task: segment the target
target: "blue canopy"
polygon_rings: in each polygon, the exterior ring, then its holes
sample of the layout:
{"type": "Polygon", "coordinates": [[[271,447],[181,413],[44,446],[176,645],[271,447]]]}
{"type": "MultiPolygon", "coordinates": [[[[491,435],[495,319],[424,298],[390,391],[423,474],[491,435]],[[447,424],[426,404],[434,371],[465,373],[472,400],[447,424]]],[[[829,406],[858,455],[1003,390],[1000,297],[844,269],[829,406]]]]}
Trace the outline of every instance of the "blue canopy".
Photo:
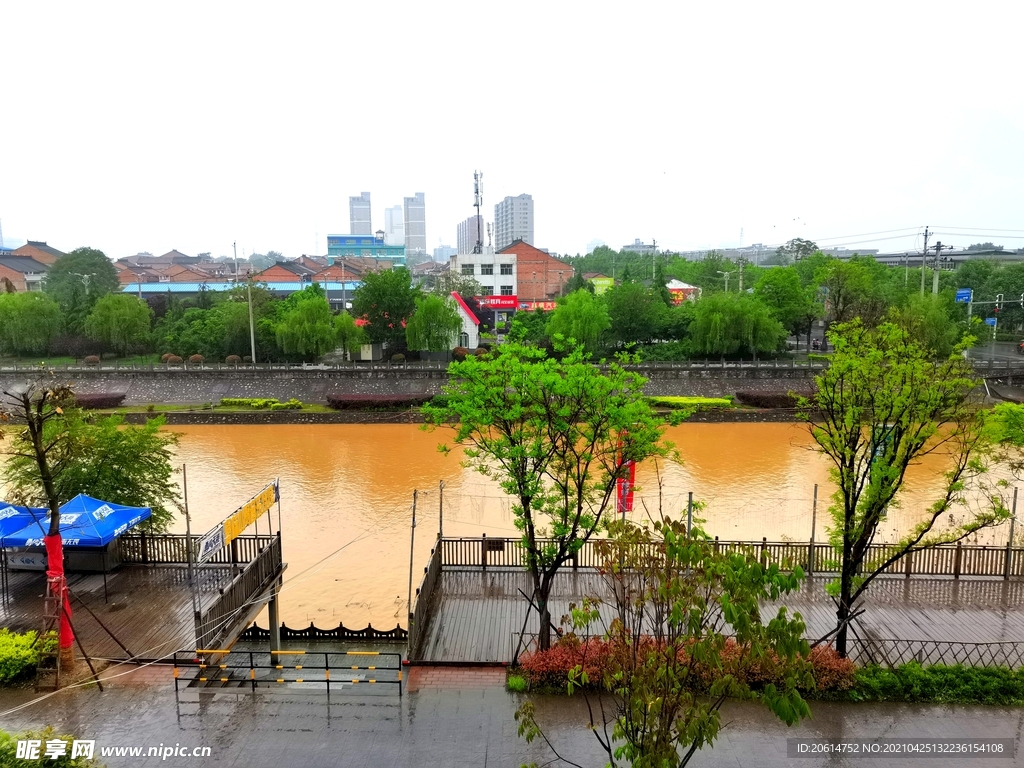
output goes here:
{"type": "Polygon", "coordinates": [[[42,535],[42,530],[36,522],[40,522],[44,529],[48,522],[49,510],[45,508],[31,508],[10,504],[0,501],[0,546],[4,545],[8,535],[29,527],[33,527],[42,535]]]}
{"type": "MultiPolygon", "coordinates": [[[[151,509],[128,507],[100,500],[81,494],[60,507],[60,533],[65,547],[99,547],[103,546],[152,515],[151,509]]],[[[4,547],[43,546],[43,535],[38,525],[34,523],[5,537],[3,543],[4,547]]]]}

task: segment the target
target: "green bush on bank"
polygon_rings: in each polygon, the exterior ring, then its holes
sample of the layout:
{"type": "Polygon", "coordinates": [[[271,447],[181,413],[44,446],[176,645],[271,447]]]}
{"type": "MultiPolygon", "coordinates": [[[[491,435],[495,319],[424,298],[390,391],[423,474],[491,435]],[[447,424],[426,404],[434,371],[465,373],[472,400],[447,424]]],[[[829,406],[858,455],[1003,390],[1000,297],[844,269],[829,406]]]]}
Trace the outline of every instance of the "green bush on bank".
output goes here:
{"type": "Polygon", "coordinates": [[[685,409],[694,408],[698,410],[703,410],[717,408],[733,408],[733,396],[719,397],[684,396],[655,396],[647,398],[652,406],[675,409],[685,409]]]}
{"type": "Polygon", "coordinates": [[[244,407],[259,410],[271,409],[274,405],[279,403],[278,398],[222,398],[220,402],[220,406],[235,407],[244,407]]]}
{"type": "Polygon", "coordinates": [[[1008,706],[1024,706],[1024,670],[1015,670],[1005,667],[976,667],[936,665],[923,666],[915,661],[892,669],[873,665],[857,669],[853,688],[843,697],[852,701],[884,701],[922,703],[977,704],[1008,706]]]}
{"type": "Polygon", "coordinates": [[[5,685],[27,676],[34,672],[39,659],[39,650],[36,644],[37,632],[31,631],[21,634],[13,632],[6,628],[0,628],[0,685],[5,685]]]}

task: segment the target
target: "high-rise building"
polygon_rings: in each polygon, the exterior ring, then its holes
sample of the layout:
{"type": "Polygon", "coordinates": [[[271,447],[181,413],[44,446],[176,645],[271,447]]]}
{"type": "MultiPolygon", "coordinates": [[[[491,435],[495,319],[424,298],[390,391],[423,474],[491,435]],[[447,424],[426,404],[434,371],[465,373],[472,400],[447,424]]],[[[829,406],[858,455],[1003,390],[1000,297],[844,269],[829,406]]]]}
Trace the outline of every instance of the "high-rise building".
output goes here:
{"type": "Polygon", "coordinates": [[[385,240],[388,245],[405,245],[405,234],[404,229],[403,206],[396,206],[385,208],[385,240]]]}
{"type": "Polygon", "coordinates": [[[433,260],[436,262],[449,262],[450,257],[457,254],[457,249],[451,246],[442,244],[433,249],[433,260]]]}
{"type": "Polygon", "coordinates": [[[427,252],[427,246],[425,222],[425,206],[424,193],[418,192],[412,197],[404,197],[403,202],[405,247],[407,257],[425,256],[427,252]]]}
{"type": "Polygon", "coordinates": [[[494,230],[494,246],[496,250],[501,250],[517,240],[521,240],[532,245],[534,241],[534,206],[532,196],[528,194],[521,194],[514,197],[505,197],[502,201],[495,205],[494,230]]]}
{"type": "Polygon", "coordinates": [[[458,253],[463,254],[468,254],[473,253],[478,242],[482,245],[487,245],[483,237],[482,218],[475,215],[473,215],[458,224],[457,231],[457,245],[458,253]]]}
{"type": "Polygon", "coordinates": [[[357,235],[372,235],[370,192],[362,192],[360,196],[349,198],[350,214],[350,234],[357,235]]]}

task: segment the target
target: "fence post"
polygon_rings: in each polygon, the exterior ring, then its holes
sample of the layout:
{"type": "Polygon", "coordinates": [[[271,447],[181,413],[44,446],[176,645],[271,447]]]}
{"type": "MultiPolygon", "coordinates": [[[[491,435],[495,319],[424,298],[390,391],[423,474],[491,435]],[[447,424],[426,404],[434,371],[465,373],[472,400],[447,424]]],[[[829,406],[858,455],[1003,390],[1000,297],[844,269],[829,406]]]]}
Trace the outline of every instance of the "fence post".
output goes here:
{"type": "Polygon", "coordinates": [[[958,541],[956,547],[954,559],[954,572],[953,574],[955,579],[959,579],[961,571],[962,549],[962,541],[958,541]]]}
{"type": "Polygon", "coordinates": [[[911,575],[912,567],[912,561],[913,551],[909,551],[905,556],[905,577],[909,579],[911,575]]]}
{"type": "Polygon", "coordinates": [[[486,571],[487,565],[487,539],[486,534],[483,534],[481,540],[481,561],[482,569],[486,571]]]}
{"type": "Polygon", "coordinates": [[[760,552],[760,558],[762,567],[766,567],[767,563],[767,556],[766,549],[767,541],[766,537],[763,537],[762,540],[760,552]]]}
{"type": "Polygon", "coordinates": [[[148,541],[145,532],[141,532],[141,557],[143,564],[148,564],[149,560],[148,555],[148,541]]]}

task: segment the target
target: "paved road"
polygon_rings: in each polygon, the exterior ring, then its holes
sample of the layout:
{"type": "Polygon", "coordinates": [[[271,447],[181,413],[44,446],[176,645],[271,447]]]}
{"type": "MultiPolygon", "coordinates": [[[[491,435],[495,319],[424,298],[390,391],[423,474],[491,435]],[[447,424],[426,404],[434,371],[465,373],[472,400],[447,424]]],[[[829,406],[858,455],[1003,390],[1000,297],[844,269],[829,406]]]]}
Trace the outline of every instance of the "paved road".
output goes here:
{"type": "MultiPolygon", "coordinates": [[[[209,758],[104,758],[109,766],[150,766],[188,763],[205,766],[359,766],[443,766],[447,767],[516,766],[534,759],[544,763],[550,756],[543,744],[526,745],[517,735],[513,715],[518,699],[496,687],[454,689],[425,688],[399,699],[390,686],[376,695],[348,691],[333,697],[329,707],[322,696],[285,693],[270,695],[175,693],[165,671],[120,678],[103,692],[85,689],[62,694],[11,715],[7,710],[34,697],[30,692],[0,691],[0,721],[7,730],[51,724],[97,741],[97,746],[209,746],[213,752],[209,758]]],[[[725,710],[726,727],[717,746],[698,755],[692,765],[710,768],[853,767],[874,768],[1020,765],[1012,759],[851,759],[837,756],[794,759],[787,757],[787,737],[829,738],[894,737],[977,737],[1014,739],[1019,753],[1024,725],[1024,709],[896,705],[844,705],[812,703],[813,720],[789,729],[750,704],[734,703],[725,710]]],[[[550,697],[537,699],[538,719],[548,727],[552,740],[581,766],[604,766],[593,736],[584,728],[585,706],[580,698],[550,697]]]]}

